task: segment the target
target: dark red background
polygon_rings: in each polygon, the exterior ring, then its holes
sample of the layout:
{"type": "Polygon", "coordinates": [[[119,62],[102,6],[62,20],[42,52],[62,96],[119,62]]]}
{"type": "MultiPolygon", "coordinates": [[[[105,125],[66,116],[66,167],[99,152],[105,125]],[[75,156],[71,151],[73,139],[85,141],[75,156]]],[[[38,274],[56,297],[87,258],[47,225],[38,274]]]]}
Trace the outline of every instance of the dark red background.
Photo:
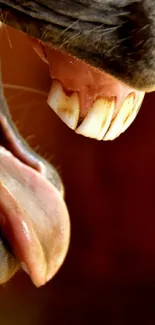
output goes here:
{"type": "MultiPolygon", "coordinates": [[[[63,178],[66,190],[66,199],[71,219],[72,231],[71,244],[67,258],[62,268],[55,278],[44,287],[37,289],[33,286],[27,275],[21,272],[7,284],[0,288],[0,325],[57,325],[61,324],[73,325],[96,324],[114,325],[143,324],[150,325],[155,324],[155,93],[147,96],[136,120],[126,133],[113,142],[99,142],[76,135],[65,126],[55,115],[46,104],[46,98],[41,95],[35,96],[31,92],[5,89],[12,115],[21,132],[34,147],[43,155],[54,162],[63,178]]],[[[3,81],[6,83],[22,85],[48,91],[51,82],[48,73],[48,68],[37,56],[33,51],[26,37],[14,31],[9,28],[0,33],[0,53],[2,61],[3,81]]]]}

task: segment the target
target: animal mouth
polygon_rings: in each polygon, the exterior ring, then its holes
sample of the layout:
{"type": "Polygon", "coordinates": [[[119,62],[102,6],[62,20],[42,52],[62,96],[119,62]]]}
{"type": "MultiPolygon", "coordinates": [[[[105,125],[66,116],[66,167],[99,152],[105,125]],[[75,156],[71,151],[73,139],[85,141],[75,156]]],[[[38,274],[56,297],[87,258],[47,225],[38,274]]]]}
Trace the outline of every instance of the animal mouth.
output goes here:
{"type": "Polygon", "coordinates": [[[5,13],[7,23],[16,28],[21,30],[27,34],[32,46],[41,58],[49,67],[49,71],[51,79],[51,87],[47,101],[49,105],[67,126],[73,130],[78,134],[99,140],[113,140],[126,130],[131,125],[138,113],[144,98],[145,92],[140,90],[135,89],[119,80],[102,69],[101,70],[91,65],[92,61],[86,59],[89,63],[82,59],[80,53],[75,51],[71,45],[67,51],[64,38],[62,44],[57,43],[57,38],[61,39],[61,32],[53,27],[53,33],[51,29],[51,40],[49,35],[43,42],[42,20],[34,18],[36,13],[34,12],[31,18],[27,16],[27,6],[21,9],[22,15],[18,6],[12,9],[2,4],[2,17],[5,22],[5,13]],[[23,10],[26,10],[26,16],[23,10]],[[57,33],[60,34],[58,38],[57,33]]]}
{"type": "Polygon", "coordinates": [[[35,39],[31,37],[30,40],[33,47],[43,61],[48,65],[51,78],[51,86],[47,100],[48,104],[66,125],[77,133],[81,135],[99,140],[113,140],[126,130],[131,125],[138,113],[144,98],[145,92],[134,89],[118,80],[112,76],[67,53],[35,39]]]}
{"type": "MultiPolygon", "coordinates": [[[[52,168],[40,156],[35,161],[35,155],[21,139],[11,120],[6,104],[0,111],[0,124],[3,140],[0,147],[0,218],[1,222],[0,253],[0,283],[6,282],[20,266],[28,273],[36,286],[41,286],[53,277],[64,261],[68,248],[70,236],[70,226],[68,212],[62,196],[63,191],[59,180],[54,181],[52,168]]],[[[29,41],[34,49],[44,62],[48,65],[51,79],[51,85],[47,99],[47,103],[66,125],[78,134],[99,140],[114,140],[130,126],[137,115],[143,100],[145,93],[130,87],[105,72],[95,68],[83,61],[35,38],[28,36],[29,41]]]]}
{"type": "Polygon", "coordinates": [[[68,212],[63,197],[64,195],[62,182],[56,170],[47,162],[38,155],[37,156],[22,138],[11,119],[3,93],[0,90],[0,187],[0,283],[4,283],[12,277],[19,268],[24,269],[29,275],[34,284],[38,287],[43,285],[55,275],[61,266],[67,253],[70,239],[70,225],[68,212]]]}
{"type": "MultiPolygon", "coordinates": [[[[108,40],[109,36],[103,38],[101,44],[97,43],[99,47],[95,48],[93,41],[98,32],[104,26],[106,32],[106,19],[102,21],[100,14],[102,14],[94,4],[86,6],[81,4],[81,1],[77,2],[77,7],[71,5],[67,10],[67,0],[61,9],[62,2],[56,3],[55,1],[51,3],[45,2],[45,6],[42,5],[42,1],[32,3],[28,2],[1,1],[1,12],[2,20],[13,27],[21,30],[27,34],[33,47],[43,60],[48,65],[51,78],[51,87],[47,101],[49,105],[66,124],[77,133],[81,135],[99,140],[114,140],[130,126],[139,112],[146,91],[152,91],[152,87],[149,80],[147,86],[133,80],[134,71],[129,68],[132,57],[129,56],[128,65],[125,60],[125,69],[123,62],[119,58],[120,52],[112,53],[110,58],[106,53],[111,43],[108,40]],[[102,57],[102,46],[104,49],[104,54],[102,57]],[[135,85],[140,88],[131,88],[135,85]],[[124,68],[126,72],[117,72],[123,70],[124,68]],[[80,33],[80,37],[75,37],[80,33]],[[114,62],[112,55],[115,56],[114,62]],[[86,50],[82,47],[86,46],[86,50]]],[[[133,8],[128,8],[128,6],[124,6],[124,13],[121,21],[123,29],[127,27],[122,23],[130,21],[129,31],[131,35],[131,43],[134,48],[135,44],[133,35],[135,26],[132,17],[130,17],[129,12],[133,13],[133,8]]],[[[120,25],[116,23],[108,25],[112,29],[116,29],[120,25]]],[[[134,64],[132,69],[136,69],[137,61],[133,55],[134,64]]],[[[128,57],[129,52],[121,52],[121,59],[123,54],[128,57]]],[[[126,48],[126,42],[121,47],[126,48]]],[[[124,34],[122,28],[120,32],[124,34]]]]}

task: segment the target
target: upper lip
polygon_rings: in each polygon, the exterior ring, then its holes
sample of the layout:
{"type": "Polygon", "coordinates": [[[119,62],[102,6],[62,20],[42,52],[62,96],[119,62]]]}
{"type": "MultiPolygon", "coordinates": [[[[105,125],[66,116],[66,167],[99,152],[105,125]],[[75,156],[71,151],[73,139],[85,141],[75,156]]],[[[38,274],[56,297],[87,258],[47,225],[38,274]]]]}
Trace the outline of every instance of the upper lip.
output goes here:
{"type": "MultiPolygon", "coordinates": [[[[50,76],[60,82],[64,88],[64,91],[68,90],[74,93],[75,92],[78,94],[77,101],[79,100],[78,107],[79,105],[78,112],[69,111],[68,107],[62,115],[60,106],[56,108],[52,107],[55,111],[59,110],[60,114],[58,114],[67,125],[76,130],[77,126],[81,123],[82,119],[86,117],[87,113],[92,109],[93,105],[98,99],[103,98],[109,98],[111,101],[115,96],[115,103],[111,120],[109,120],[109,125],[105,120],[106,128],[103,124],[102,108],[100,111],[100,117],[97,123],[94,118],[94,124],[99,123],[99,129],[95,131],[95,136],[91,129],[89,124],[89,132],[85,128],[85,122],[84,125],[84,130],[82,124],[82,129],[78,127],[77,133],[98,139],[102,139],[100,133],[104,133],[100,129],[101,125],[105,132],[103,135],[104,140],[107,139],[114,139],[126,129],[127,125],[129,126],[131,122],[132,123],[138,112],[144,96],[144,92],[140,92],[124,84],[115,78],[110,75],[91,66],[82,61],[77,59],[77,62],[82,65],[85,72],[81,79],[81,85],[84,84],[84,90],[77,88],[72,85],[68,87],[63,81],[62,76],[62,71],[58,78],[56,73],[53,77],[53,71],[54,66],[50,67],[53,61],[50,57],[51,53],[50,45],[48,45],[42,41],[38,41],[37,39],[41,38],[41,35],[35,34],[37,30],[36,26],[42,24],[33,18],[34,28],[33,33],[31,28],[25,31],[36,36],[30,39],[32,40],[32,46],[37,47],[39,43],[42,54],[43,52],[42,58],[49,64],[50,76]],[[125,99],[131,92],[136,98],[132,105],[130,100],[130,107],[127,107],[131,114],[126,113],[126,116],[122,115],[121,130],[119,126],[120,120],[118,123],[118,130],[116,129],[112,137],[109,138],[105,137],[106,133],[111,126],[112,125],[114,117],[116,121],[116,115],[119,110],[122,106],[125,99]],[[126,122],[126,118],[132,114],[132,117],[126,122]],[[89,77],[89,74],[92,79],[86,80],[87,76],[89,77]],[[104,81],[108,79],[108,84],[104,81]],[[109,92],[112,87],[112,93],[109,92]],[[84,106],[87,101],[87,107],[84,106]],[[86,92],[85,89],[85,83],[86,82],[86,92]],[[70,122],[66,120],[69,118],[70,122]],[[68,112],[69,112],[69,116],[67,117],[68,112]],[[124,124],[124,119],[125,119],[125,127],[124,124]],[[101,84],[99,81],[101,79],[101,84]],[[99,82],[99,87],[97,86],[99,82]]],[[[24,15],[22,13],[22,22],[19,14],[17,9],[17,12],[11,11],[7,16],[7,21],[14,25],[14,21],[17,16],[18,18],[19,27],[25,29],[24,19],[24,15]]],[[[77,76],[78,70],[78,65],[76,65],[76,70],[72,69],[71,77],[70,80],[74,78],[74,81],[78,80],[77,76]]],[[[66,97],[67,101],[66,103],[69,103],[71,97],[70,96],[66,97]]],[[[70,62],[74,61],[75,62],[75,58],[71,57],[70,62]]],[[[97,111],[92,115],[97,117],[97,111]]],[[[48,97],[48,102],[50,105],[50,100],[48,97]]],[[[90,122],[90,118],[85,120],[90,122]]],[[[75,68],[75,64],[71,66],[75,68]]],[[[71,55],[67,54],[69,58],[71,55]]],[[[31,21],[31,16],[29,18],[31,21]]],[[[55,68],[57,65],[55,63],[55,68]]],[[[64,107],[61,108],[64,110],[64,107]]]]}
{"type": "Polygon", "coordinates": [[[69,127],[82,135],[100,140],[113,140],[128,128],[135,118],[138,113],[144,97],[144,93],[136,90],[124,84],[105,72],[101,72],[97,69],[74,57],[33,38],[30,39],[32,45],[43,61],[45,61],[49,66],[50,75],[52,79],[52,86],[48,98],[48,104],[69,127]],[[114,131],[109,133],[109,129],[114,131]]]}
{"type": "MultiPolygon", "coordinates": [[[[1,108],[2,112],[1,119],[1,128],[3,129],[6,141],[8,147],[13,153],[17,157],[23,162],[34,168],[42,174],[44,178],[46,177],[48,178],[50,174],[49,170],[51,169],[51,175],[52,173],[52,167],[50,167],[40,158],[36,158],[31,152],[27,146],[26,143],[22,142],[20,137],[17,131],[14,126],[11,122],[7,108],[2,106],[1,108]],[[28,151],[30,154],[29,156],[28,151]]],[[[97,128],[103,127],[106,132],[103,136],[105,138],[112,139],[119,135],[125,129],[128,124],[128,112],[124,117],[124,111],[120,110],[114,117],[111,113],[109,121],[109,115],[104,114],[108,120],[108,125],[106,119],[106,129],[102,123],[104,122],[102,111],[102,107],[94,105],[91,109],[86,116],[86,121],[87,123],[81,124],[77,130],[77,132],[87,136],[91,136],[91,131],[93,131],[93,137],[101,137],[103,129],[102,129],[100,135],[97,128]],[[117,122],[121,122],[121,129],[117,122]],[[95,125],[95,129],[91,130],[91,127],[95,125]],[[95,115],[97,110],[100,114],[95,115]]],[[[52,201],[52,195],[54,195],[56,206],[53,204],[52,208],[54,208],[54,216],[58,214],[58,220],[61,229],[54,229],[56,233],[55,239],[61,242],[62,238],[62,247],[65,241],[64,248],[62,248],[63,253],[58,261],[54,266],[54,272],[59,267],[63,260],[67,251],[68,246],[70,229],[68,216],[66,208],[64,203],[61,197],[54,188],[55,187],[51,186],[51,194],[50,198],[52,201]],[[60,230],[60,236],[57,236],[57,231],[60,230]],[[64,228],[63,230],[64,223],[66,228],[64,232],[64,228]],[[60,212],[59,210],[59,203],[60,204],[60,212]],[[64,221],[63,216],[65,219],[64,221]]],[[[33,260],[37,260],[31,256],[29,257],[31,258],[23,257],[28,259],[28,262],[26,266],[31,276],[33,281],[36,285],[40,285],[44,283],[51,278],[49,276],[53,276],[53,268],[52,270],[52,275],[50,272],[46,272],[48,269],[48,264],[46,268],[45,273],[43,277],[37,274],[37,267],[33,265],[33,260]]],[[[48,260],[49,256],[46,250],[47,246],[45,242],[45,252],[44,249],[44,238],[41,237],[39,244],[39,253],[41,247],[43,254],[41,254],[41,259],[42,261],[42,256],[45,257],[45,263],[50,264],[50,268],[52,268],[52,264],[48,260]]],[[[39,187],[40,186],[42,177],[38,177],[38,175],[34,173],[30,173],[38,180],[39,187]]],[[[61,192],[61,182],[59,183],[59,176],[57,176],[57,180],[55,185],[59,184],[57,189],[61,192]]],[[[46,194],[42,195],[39,191],[39,196],[40,202],[43,197],[46,201],[46,194]]],[[[57,245],[52,247],[53,249],[52,253],[57,255],[57,245]]],[[[139,103],[134,102],[136,109],[136,114],[139,109],[139,103]]],[[[127,96],[127,106],[129,101],[134,99],[134,94],[131,99],[129,93],[129,99],[127,96]]],[[[105,109],[107,114],[109,108],[107,100],[105,109]]],[[[18,255],[18,249],[15,248],[15,255],[17,252],[17,257],[21,258],[21,254],[18,255]]],[[[135,116],[135,112],[133,114],[132,107],[128,107],[131,114],[135,116]]],[[[24,219],[25,214],[21,208],[19,209],[24,219]]],[[[33,229],[35,223],[32,219],[32,234],[34,234],[33,229]]],[[[12,200],[12,196],[7,192],[8,196],[8,200],[12,200]]],[[[31,225],[28,224],[29,233],[31,233],[31,225]]],[[[110,105],[113,114],[114,109],[113,105],[110,105]]],[[[45,225],[48,227],[48,215],[45,225]]],[[[5,187],[1,186],[0,189],[5,191],[5,187]]],[[[36,231],[36,235],[40,235],[40,231],[36,231]]],[[[29,183],[31,189],[32,185],[31,179],[29,183]]],[[[49,183],[45,182],[48,188],[50,187],[49,183]]],[[[18,203],[18,196],[15,200],[15,202],[18,203]]],[[[37,191],[37,187],[34,186],[35,191],[37,191]]],[[[18,206],[16,203],[15,207],[18,208],[18,206]]],[[[6,214],[11,212],[5,211],[6,214]]],[[[20,261],[22,264],[23,262],[21,259],[20,261]]],[[[42,218],[39,216],[40,220],[42,218]]],[[[49,223],[51,227],[51,223],[49,222],[49,223]]],[[[19,229],[22,231],[22,228],[19,229]]],[[[17,162],[16,160],[15,166],[17,162]]],[[[24,255],[26,251],[25,249],[24,255]]]]}
{"type": "Polygon", "coordinates": [[[27,2],[10,0],[0,0],[0,12],[2,21],[9,25],[24,32],[28,35],[40,40],[46,44],[50,44],[79,58],[100,69],[109,73],[130,86],[140,91],[149,92],[154,90],[154,61],[153,59],[154,39],[151,35],[153,30],[153,22],[149,20],[149,16],[146,9],[149,4],[141,8],[141,2],[133,2],[129,7],[126,3],[119,7],[119,3],[113,8],[112,2],[105,5],[101,4],[101,12],[94,2],[85,6],[80,1],[73,5],[67,8],[69,1],[67,0],[62,2],[52,1],[51,3],[44,1],[44,6],[42,1],[27,2]],[[135,23],[136,15],[139,15],[135,23]],[[75,9],[77,4],[77,12],[75,9]],[[83,5],[83,11],[81,9],[83,5]]]}

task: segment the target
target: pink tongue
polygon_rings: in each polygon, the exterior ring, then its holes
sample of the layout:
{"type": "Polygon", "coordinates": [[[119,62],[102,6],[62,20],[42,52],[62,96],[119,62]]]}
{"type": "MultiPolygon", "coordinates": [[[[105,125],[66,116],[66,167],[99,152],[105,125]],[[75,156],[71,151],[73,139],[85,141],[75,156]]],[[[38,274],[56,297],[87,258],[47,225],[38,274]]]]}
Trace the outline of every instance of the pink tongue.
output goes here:
{"type": "Polygon", "coordinates": [[[69,216],[64,202],[61,196],[55,187],[38,172],[25,165],[16,158],[8,151],[0,146],[0,220],[2,231],[4,235],[7,239],[12,249],[14,254],[21,264],[29,274],[34,284],[37,286],[43,285],[54,276],[62,264],[66,255],[68,249],[70,230],[69,216]]]}

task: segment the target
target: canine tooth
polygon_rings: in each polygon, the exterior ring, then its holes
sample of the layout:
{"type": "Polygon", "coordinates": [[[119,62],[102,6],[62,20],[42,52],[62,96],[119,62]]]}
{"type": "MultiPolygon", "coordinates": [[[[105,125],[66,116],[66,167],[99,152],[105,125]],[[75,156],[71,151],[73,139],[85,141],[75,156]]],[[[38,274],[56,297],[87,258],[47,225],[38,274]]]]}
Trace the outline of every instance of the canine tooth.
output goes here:
{"type": "Polygon", "coordinates": [[[48,104],[55,112],[65,124],[69,127],[74,130],[77,126],[78,121],[79,117],[80,107],[78,95],[76,92],[72,93],[71,96],[67,96],[65,93],[61,84],[59,81],[53,80],[51,88],[48,97],[47,102],[48,104]]]}
{"type": "Polygon", "coordinates": [[[134,108],[134,104],[135,98],[134,93],[130,93],[126,98],[123,103],[117,114],[113,120],[109,129],[103,139],[104,140],[113,140],[121,134],[122,132],[123,127],[125,123],[128,118],[132,113],[134,108]]]}
{"type": "Polygon", "coordinates": [[[96,100],[92,107],[89,111],[87,115],[81,124],[75,131],[77,133],[84,136],[97,139],[97,140],[101,140],[106,132],[110,124],[114,110],[115,106],[115,102],[114,98],[109,99],[105,98],[106,99],[103,98],[96,100]]]}

